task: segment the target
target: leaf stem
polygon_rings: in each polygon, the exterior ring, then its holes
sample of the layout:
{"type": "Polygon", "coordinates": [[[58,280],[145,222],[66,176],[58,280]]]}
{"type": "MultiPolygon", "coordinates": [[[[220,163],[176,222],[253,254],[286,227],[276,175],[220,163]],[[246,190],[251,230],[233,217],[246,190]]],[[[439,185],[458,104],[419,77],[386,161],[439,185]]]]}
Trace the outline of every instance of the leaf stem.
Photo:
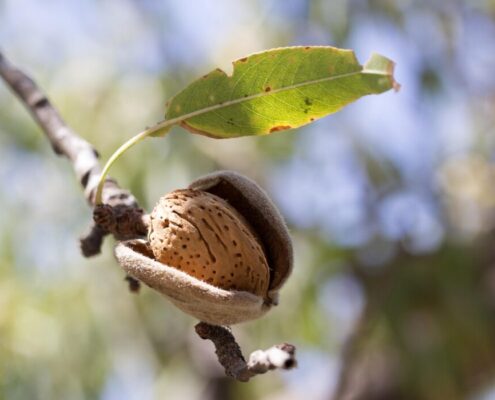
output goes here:
{"type": "Polygon", "coordinates": [[[171,126],[177,123],[177,118],[173,120],[168,120],[162,121],[152,127],[147,129],[132,137],[118,148],[107,161],[100,176],[95,197],[95,204],[98,205],[102,204],[102,193],[105,180],[111,167],[120,156],[130,148],[144,139],[149,136],[158,136],[160,131],[165,131],[160,133],[164,135],[167,133],[171,126]]]}

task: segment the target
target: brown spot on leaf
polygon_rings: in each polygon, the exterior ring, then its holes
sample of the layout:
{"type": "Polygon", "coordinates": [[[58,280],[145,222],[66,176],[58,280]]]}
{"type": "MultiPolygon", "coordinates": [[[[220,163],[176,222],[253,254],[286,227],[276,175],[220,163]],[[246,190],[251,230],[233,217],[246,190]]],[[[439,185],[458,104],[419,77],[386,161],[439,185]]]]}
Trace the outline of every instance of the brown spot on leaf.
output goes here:
{"type": "Polygon", "coordinates": [[[271,87],[269,86],[268,85],[265,89],[265,92],[270,92],[271,91],[271,87]]]}
{"type": "Polygon", "coordinates": [[[238,60],[241,62],[246,62],[248,58],[249,57],[244,57],[238,60]]]}
{"type": "Polygon", "coordinates": [[[304,46],[304,50],[308,50],[312,48],[310,46],[306,46],[305,48],[304,46]]]}
{"type": "Polygon", "coordinates": [[[214,138],[219,138],[216,136],[206,131],[201,130],[193,127],[186,122],[187,121],[182,121],[180,124],[181,126],[190,132],[193,133],[214,138]]]}
{"type": "Polygon", "coordinates": [[[312,122],[316,119],[312,117],[311,117],[310,120],[310,122],[312,122]]]}
{"type": "Polygon", "coordinates": [[[387,73],[389,74],[389,78],[391,85],[395,92],[397,92],[400,90],[401,86],[394,78],[394,75],[395,63],[391,61],[387,67],[387,73]]]}
{"type": "Polygon", "coordinates": [[[280,126],[275,126],[271,128],[269,132],[271,133],[279,131],[288,130],[286,129],[291,129],[291,126],[289,125],[278,125],[280,126]]]}

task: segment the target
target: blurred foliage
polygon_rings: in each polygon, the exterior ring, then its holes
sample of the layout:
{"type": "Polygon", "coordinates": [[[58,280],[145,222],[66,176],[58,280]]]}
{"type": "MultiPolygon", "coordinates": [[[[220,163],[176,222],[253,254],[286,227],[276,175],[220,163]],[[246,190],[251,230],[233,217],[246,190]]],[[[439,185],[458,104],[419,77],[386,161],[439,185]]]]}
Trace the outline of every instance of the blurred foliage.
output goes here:
{"type": "Polygon", "coordinates": [[[67,163],[53,154],[42,134],[12,95],[0,84],[0,399],[156,399],[161,398],[330,399],[334,393],[349,392],[353,399],[491,399],[495,394],[495,255],[493,249],[494,208],[495,44],[495,1],[347,0],[196,1],[193,6],[180,1],[156,2],[150,0],[51,2],[0,0],[0,45],[10,59],[27,70],[40,83],[69,123],[107,158],[122,141],[162,118],[165,101],[195,78],[216,67],[228,68],[230,61],[261,49],[290,45],[322,44],[355,49],[362,62],[374,50],[396,60],[401,92],[364,98],[339,114],[296,131],[284,132],[267,137],[216,141],[175,130],[166,140],[152,139],[131,150],[116,166],[112,174],[148,208],[165,192],[188,184],[193,178],[219,168],[235,169],[261,182],[280,206],[294,234],[296,261],[295,272],[281,294],[281,304],[261,320],[233,328],[246,352],[284,340],[298,345],[299,368],[293,372],[266,374],[245,385],[223,379],[210,345],[193,335],[194,320],[182,314],[156,294],[145,289],[137,296],[130,293],[112,256],[112,243],[108,239],[101,257],[82,259],[76,238],[85,230],[91,215],[67,163]]]}

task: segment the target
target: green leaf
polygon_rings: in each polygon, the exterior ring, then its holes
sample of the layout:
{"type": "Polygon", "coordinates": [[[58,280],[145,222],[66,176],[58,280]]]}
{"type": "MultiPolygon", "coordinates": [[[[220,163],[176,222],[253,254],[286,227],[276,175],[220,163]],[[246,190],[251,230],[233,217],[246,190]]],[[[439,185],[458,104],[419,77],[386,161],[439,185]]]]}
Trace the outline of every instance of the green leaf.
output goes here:
{"type": "Polygon", "coordinates": [[[230,138],[249,135],[261,135],[298,127],[337,111],[347,104],[365,95],[382,93],[392,88],[399,88],[393,77],[394,62],[375,53],[364,66],[359,65],[353,51],[321,46],[276,48],[239,59],[233,63],[233,73],[230,77],[218,68],[194,82],[171,100],[164,120],[134,136],[119,147],[106,163],[101,173],[95,196],[95,204],[101,204],[103,187],[107,175],[111,167],[122,154],[147,137],[160,137],[169,132],[172,126],[179,124],[190,131],[215,138],[230,138]]]}
{"type": "Polygon", "coordinates": [[[195,81],[170,101],[166,115],[168,121],[177,121],[185,128],[193,132],[216,138],[230,138],[249,135],[262,135],[277,131],[298,127],[335,112],[364,95],[381,93],[390,89],[399,87],[393,77],[394,62],[375,53],[363,67],[359,64],[353,52],[332,47],[314,46],[312,47],[294,47],[274,49],[252,55],[233,62],[233,74],[229,76],[221,70],[217,69],[195,81]]]}

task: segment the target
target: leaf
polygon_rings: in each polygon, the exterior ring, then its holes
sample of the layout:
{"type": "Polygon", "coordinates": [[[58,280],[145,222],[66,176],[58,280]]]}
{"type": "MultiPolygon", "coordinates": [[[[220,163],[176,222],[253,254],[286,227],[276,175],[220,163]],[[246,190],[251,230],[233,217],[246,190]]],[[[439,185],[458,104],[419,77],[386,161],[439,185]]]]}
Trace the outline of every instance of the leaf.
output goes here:
{"type": "Polygon", "coordinates": [[[337,111],[346,105],[365,95],[382,93],[390,89],[399,87],[393,77],[394,62],[375,53],[363,67],[358,62],[353,52],[332,47],[314,46],[312,47],[294,47],[274,49],[242,58],[233,62],[233,75],[229,76],[221,70],[217,69],[195,81],[170,101],[166,115],[168,122],[176,121],[189,131],[216,138],[230,138],[249,135],[263,135],[278,131],[299,127],[337,111]]]}
{"type": "Polygon", "coordinates": [[[382,93],[392,88],[399,88],[393,77],[394,62],[375,53],[364,66],[360,65],[352,51],[322,46],[306,46],[274,49],[248,56],[233,62],[233,73],[231,77],[218,68],[194,82],[171,100],[164,120],[134,136],[123,144],[113,153],[101,172],[95,196],[95,204],[101,204],[103,187],[107,175],[112,165],[129,149],[147,137],[161,137],[168,133],[173,125],[180,124],[190,131],[215,138],[230,138],[249,135],[261,135],[298,127],[337,111],[347,104],[365,95],[382,93]]]}

